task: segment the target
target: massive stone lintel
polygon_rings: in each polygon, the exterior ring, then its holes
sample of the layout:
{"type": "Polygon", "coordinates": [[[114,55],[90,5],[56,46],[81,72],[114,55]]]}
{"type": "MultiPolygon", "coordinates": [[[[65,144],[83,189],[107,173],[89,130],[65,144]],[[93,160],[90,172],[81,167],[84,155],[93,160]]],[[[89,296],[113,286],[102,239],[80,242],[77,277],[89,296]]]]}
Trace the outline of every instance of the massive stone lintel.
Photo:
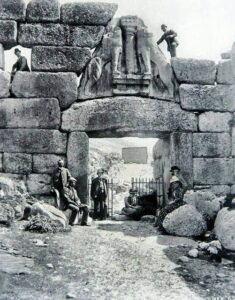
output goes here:
{"type": "Polygon", "coordinates": [[[207,85],[200,85],[182,84],[179,89],[180,93],[180,98],[181,104],[184,109],[196,111],[208,111],[212,110],[217,111],[231,111],[231,112],[235,111],[235,100],[234,102],[235,94],[235,85],[217,85],[213,86],[207,85]]]}
{"type": "Polygon", "coordinates": [[[0,3],[0,19],[12,20],[19,21],[23,21],[25,18],[26,9],[26,5],[24,0],[1,0],[0,3]]]}
{"type": "Polygon", "coordinates": [[[221,184],[233,184],[235,180],[235,159],[229,158],[194,158],[194,184],[202,184],[200,185],[210,184],[214,185],[221,184]]]}
{"type": "Polygon", "coordinates": [[[60,20],[60,4],[58,0],[31,0],[27,6],[26,17],[27,21],[30,22],[55,22],[60,20]]]}
{"type": "MultiPolygon", "coordinates": [[[[15,96],[20,98],[41,97],[51,97],[58,98],[60,106],[62,109],[66,108],[76,101],[77,97],[77,75],[74,73],[61,73],[33,72],[17,72],[14,78],[12,85],[12,91],[15,96]]],[[[54,107],[57,108],[57,106],[54,107]]]]}
{"type": "Polygon", "coordinates": [[[171,63],[177,79],[180,83],[185,83],[206,84],[214,84],[216,76],[216,66],[215,62],[208,60],[187,59],[179,58],[171,58],[171,63]]]}
{"type": "Polygon", "coordinates": [[[22,99],[9,98],[5,99],[0,99],[0,128],[42,128],[55,129],[59,128],[60,124],[60,111],[57,99],[22,99]]]}
{"type": "Polygon", "coordinates": [[[229,157],[231,154],[231,137],[229,133],[194,133],[193,136],[193,156],[196,157],[229,157]]]}
{"type": "Polygon", "coordinates": [[[24,153],[51,153],[64,154],[66,153],[67,137],[67,133],[62,133],[56,130],[36,129],[0,129],[0,152],[11,152],[15,153],[19,152],[24,153]]]}
{"type": "Polygon", "coordinates": [[[107,130],[120,132],[137,131],[157,131],[161,132],[182,131],[197,131],[197,118],[194,114],[182,110],[178,104],[171,102],[135,97],[116,97],[110,98],[88,101],[81,103],[76,103],[63,113],[62,118],[62,129],[68,131],[73,131],[77,130],[82,131],[100,131],[107,130]]]}
{"type": "Polygon", "coordinates": [[[9,49],[14,46],[17,45],[17,23],[14,21],[4,20],[0,20],[0,43],[3,44],[5,50],[9,49]]]}
{"type": "Polygon", "coordinates": [[[61,6],[61,18],[63,23],[71,24],[84,25],[106,25],[111,20],[115,13],[118,7],[117,4],[109,3],[104,3],[100,2],[96,3],[66,3],[61,6]]]}
{"type": "Polygon", "coordinates": [[[91,53],[88,48],[70,47],[53,47],[35,46],[32,50],[32,71],[40,71],[63,72],[74,72],[80,74],[85,66],[91,57],[91,53]]]}

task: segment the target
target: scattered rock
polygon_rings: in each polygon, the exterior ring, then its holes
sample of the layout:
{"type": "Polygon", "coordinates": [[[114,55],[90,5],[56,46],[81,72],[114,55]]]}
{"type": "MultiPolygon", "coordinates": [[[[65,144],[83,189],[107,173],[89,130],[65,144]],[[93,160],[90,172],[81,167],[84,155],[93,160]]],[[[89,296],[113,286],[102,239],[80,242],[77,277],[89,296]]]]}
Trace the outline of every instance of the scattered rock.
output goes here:
{"type": "Polygon", "coordinates": [[[199,256],[199,251],[197,249],[193,249],[189,251],[188,254],[189,257],[196,258],[199,256]]]}
{"type": "Polygon", "coordinates": [[[217,255],[218,253],[218,249],[216,247],[210,246],[209,246],[207,250],[210,254],[214,254],[217,255]]]}
{"type": "Polygon", "coordinates": [[[142,217],[141,216],[141,221],[145,222],[154,223],[155,221],[155,216],[151,215],[146,215],[142,217]]]}
{"type": "Polygon", "coordinates": [[[179,261],[184,262],[182,263],[186,263],[189,262],[189,258],[186,256],[181,256],[179,259],[179,261]]]}
{"type": "Polygon", "coordinates": [[[217,240],[215,240],[211,242],[210,241],[209,245],[218,249],[218,250],[222,250],[222,246],[220,242],[217,240]]]}
{"type": "Polygon", "coordinates": [[[66,298],[67,299],[73,299],[77,297],[75,295],[71,293],[67,293],[66,298]]]}
{"type": "Polygon", "coordinates": [[[119,214],[115,214],[117,215],[113,215],[111,219],[117,221],[125,221],[132,220],[132,218],[128,216],[119,214]]]}
{"type": "Polygon", "coordinates": [[[49,269],[53,269],[54,267],[51,263],[47,263],[49,264],[46,264],[47,268],[49,269]]]}
{"type": "Polygon", "coordinates": [[[207,248],[208,248],[210,244],[205,242],[201,242],[200,244],[199,242],[198,248],[201,250],[207,250],[207,248]]]}
{"type": "Polygon", "coordinates": [[[218,273],[215,275],[219,278],[225,278],[226,276],[226,274],[222,273],[218,273]]]}
{"type": "Polygon", "coordinates": [[[34,263],[35,262],[31,259],[25,257],[21,257],[5,253],[0,252],[0,271],[5,273],[12,274],[30,274],[31,272],[30,268],[33,267],[34,263]]]}
{"type": "Polygon", "coordinates": [[[34,239],[36,240],[33,240],[33,244],[34,242],[35,246],[41,247],[45,247],[49,246],[45,243],[44,242],[44,241],[38,239],[34,239]]]}
{"type": "Polygon", "coordinates": [[[15,216],[15,213],[13,208],[8,204],[4,203],[0,203],[0,224],[7,226],[10,226],[15,216]]]}

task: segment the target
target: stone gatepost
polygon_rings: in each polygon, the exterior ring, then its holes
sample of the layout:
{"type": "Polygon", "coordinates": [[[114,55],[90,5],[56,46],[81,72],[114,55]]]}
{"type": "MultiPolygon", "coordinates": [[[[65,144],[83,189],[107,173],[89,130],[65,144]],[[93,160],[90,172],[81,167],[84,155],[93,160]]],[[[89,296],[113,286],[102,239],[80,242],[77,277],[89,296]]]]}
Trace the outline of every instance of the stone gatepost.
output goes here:
{"type": "Polygon", "coordinates": [[[78,196],[80,197],[82,203],[88,203],[88,172],[89,150],[89,138],[86,133],[82,132],[71,132],[69,136],[68,142],[67,155],[67,160],[68,168],[70,171],[72,176],[77,179],[77,183],[76,188],[78,192],[78,196]]]}
{"type": "Polygon", "coordinates": [[[2,44],[0,44],[0,69],[3,70],[5,69],[5,60],[4,49],[2,44]]]}

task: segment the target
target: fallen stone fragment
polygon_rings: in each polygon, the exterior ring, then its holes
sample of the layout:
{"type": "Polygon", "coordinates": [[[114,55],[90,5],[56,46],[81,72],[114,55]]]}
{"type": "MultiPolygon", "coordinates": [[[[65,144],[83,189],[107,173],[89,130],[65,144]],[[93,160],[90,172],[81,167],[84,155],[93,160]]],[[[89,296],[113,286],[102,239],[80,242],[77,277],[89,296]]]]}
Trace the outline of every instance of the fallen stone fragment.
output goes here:
{"type": "Polygon", "coordinates": [[[46,264],[47,268],[49,269],[53,269],[54,267],[51,263],[47,263],[49,264],[46,264]]]}
{"type": "Polygon", "coordinates": [[[77,297],[75,295],[71,293],[67,293],[66,298],[67,299],[73,299],[77,297]]]}
{"type": "Polygon", "coordinates": [[[37,239],[33,240],[33,243],[35,243],[35,246],[42,247],[46,247],[49,245],[45,243],[44,242],[44,241],[37,239]]]}
{"type": "Polygon", "coordinates": [[[215,275],[219,278],[225,278],[226,276],[226,274],[222,273],[218,273],[215,275]]]}
{"type": "Polygon", "coordinates": [[[188,256],[193,258],[197,258],[199,254],[199,251],[197,249],[193,249],[188,252],[188,256]]]}
{"type": "Polygon", "coordinates": [[[207,250],[210,254],[214,254],[217,255],[218,253],[218,249],[216,247],[210,246],[209,246],[207,250]]]}
{"type": "Polygon", "coordinates": [[[189,258],[185,256],[181,256],[179,259],[179,261],[183,262],[184,263],[189,262],[189,258]]]}
{"type": "Polygon", "coordinates": [[[35,262],[31,259],[23,257],[16,256],[6,253],[0,253],[0,272],[2,272],[10,274],[30,274],[31,272],[31,270],[29,268],[33,267],[34,263],[35,262]]]}
{"type": "Polygon", "coordinates": [[[207,249],[210,245],[210,244],[205,242],[201,242],[200,244],[199,242],[198,248],[202,250],[207,250],[207,249]]]}
{"type": "Polygon", "coordinates": [[[220,242],[217,240],[210,242],[209,245],[216,248],[220,250],[222,250],[222,246],[220,242]]]}

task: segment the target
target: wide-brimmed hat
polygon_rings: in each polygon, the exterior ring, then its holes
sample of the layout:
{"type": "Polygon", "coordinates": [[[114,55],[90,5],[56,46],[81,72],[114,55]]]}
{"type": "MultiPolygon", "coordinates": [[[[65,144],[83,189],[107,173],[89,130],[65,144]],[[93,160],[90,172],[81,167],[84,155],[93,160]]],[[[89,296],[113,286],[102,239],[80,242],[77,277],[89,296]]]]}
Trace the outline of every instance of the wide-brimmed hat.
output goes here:
{"type": "Polygon", "coordinates": [[[15,48],[14,51],[14,53],[19,52],[20,52],[22,51],[18,48],[15,48]]]}
{"type": "Polygon", "coordinates": [[[170,170],[171,173],[173,171],[176,170],[180,171],[180,168],[177,166],[172,166],[170,170]]]}

